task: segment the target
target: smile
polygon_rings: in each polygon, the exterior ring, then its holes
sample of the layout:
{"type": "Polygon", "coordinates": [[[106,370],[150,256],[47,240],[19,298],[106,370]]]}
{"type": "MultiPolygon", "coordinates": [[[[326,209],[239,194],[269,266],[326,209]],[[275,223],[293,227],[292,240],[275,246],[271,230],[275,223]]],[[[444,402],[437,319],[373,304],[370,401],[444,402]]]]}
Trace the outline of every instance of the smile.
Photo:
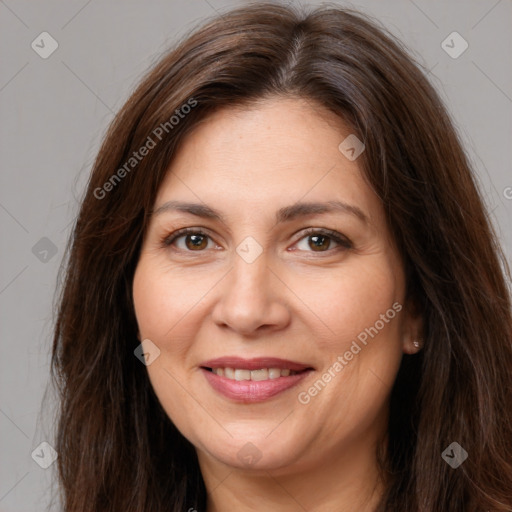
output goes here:
{"type": "Polygon", "coordinates": [[[236,402],[247,403],[261,402],[269,399],[295,386],[313,371],[312,367],[304,364],[275,358],[258,358],[247,360],[236,357],[226,357],[204,362],[200,368],[207,381],[215,392],[236,402]]]}
{"type": "Polygon", "coordinates": [[[272,380],[281,377],[287,377],[291,375],[295,375],[297,372],[289,369],[269,368],[263,368],[255,370],[237,369],[227,367],[225,368],[217,368],[209,369],[218,376],[223,376],[231,380],[241,381],[248,380],[257,381],[272,380]]]}

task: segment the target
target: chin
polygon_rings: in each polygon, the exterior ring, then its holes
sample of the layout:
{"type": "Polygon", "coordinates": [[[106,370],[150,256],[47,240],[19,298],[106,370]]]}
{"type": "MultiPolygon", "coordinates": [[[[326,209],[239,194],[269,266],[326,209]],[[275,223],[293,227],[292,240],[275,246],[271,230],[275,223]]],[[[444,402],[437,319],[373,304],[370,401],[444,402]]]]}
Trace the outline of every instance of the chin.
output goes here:
{"type": "Polygon", "coordinates": [[[266,429],[264,434],[256,435],[254,434],[245,436],[230,438],[229,441],[224,440],[223,443],[212,443],[210,438],[208,443],[203,445],[208,454],[221,463],[234,468],[255,471],[261,471],[278,470],[296,463],[299,458],[299,453],[297,440],[289,439],[285,440],[274,437],[272,440],[267,436],[271,429],[266,429]]]}

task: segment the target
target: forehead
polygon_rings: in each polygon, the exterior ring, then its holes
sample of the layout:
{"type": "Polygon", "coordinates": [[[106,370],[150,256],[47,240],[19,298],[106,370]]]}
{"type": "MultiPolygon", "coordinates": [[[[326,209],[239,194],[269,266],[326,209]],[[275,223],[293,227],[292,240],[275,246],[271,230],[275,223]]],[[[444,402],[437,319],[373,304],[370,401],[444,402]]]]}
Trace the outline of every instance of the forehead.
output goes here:
{"type": "Polygon", "coordinates": [[[288,161],[296,165],[305,155],[308,162],[314,161],[323,162],[333,156],[337,159],[340,155],[338,148],[340,142],[350,134],[350,128],[336,115],[314,101],[300,98],[284,98],[274,97],[243,107],[239,106],[231,108],[227,107],[218,110],[201,121],[187,137],[180,148],[175,163],[179,162],[185,152],[189,162],[194,153],[202,157],[213,151],[211,155],[217,160],[242,158],[245,154],[253,156],[259,155],[258,159],[246,163],[253,165],[272,159],[273,166],[284,166],[288,161]]]}
{"type": "Polygon", "coordinates": [[[340,151],[339,144],[352,134],[349,127],[338,117],[317,103],[299,98],[272,98],[245,108],[225,108],[217,111],[198,124],[182,143],[159,190],[155,206],[174,199],[214,203],[221,208],[231,206],[236,207],[238,211],[283,206],[299,201],[339,201],[355,203],[371,217],[376,216],[380,203],[363,178],[357,159],[352,161],[340,151]]]}

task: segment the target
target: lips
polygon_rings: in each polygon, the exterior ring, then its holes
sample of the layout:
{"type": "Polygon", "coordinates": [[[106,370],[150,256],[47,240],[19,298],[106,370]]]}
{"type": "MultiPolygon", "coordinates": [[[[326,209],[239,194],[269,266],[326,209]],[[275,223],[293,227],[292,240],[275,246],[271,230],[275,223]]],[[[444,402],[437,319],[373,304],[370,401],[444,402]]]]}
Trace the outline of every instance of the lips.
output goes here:
{"type": "Polygon", "coordinates": [[[226,377],[231,380],[241,381],[248,380],[256,381],[269,380],[273,380],[281,377],[285,377],[299,373],[292,370],[275,368],[265,368],[254,370],[250,370],[228,367],[212,368],[211,371],[217,375],[226,377]]]}
{"type": "Polygon", "coordinates": [[[294,386],[314,370],[311,366],[298,362],[276,358],[265,357],[249,359],[245,359],[237,357],[224,357],[203,362],[200,369],[213,389],[222,395],[237,402],[247,403],[264,401],[294,386]]]}
{"type": "Polygon", "coordinates": [[[312,367],[309,365],[293,361],[269,357],[264,357],[248,359],[232,356],[225,357],[214,359],[203,362],[200,366],[204,368],[214,369],[219,368],[231,368],[245,370],[257,370],[265,368],[277,368],[281,370],[289,370],[299,372],[312,367]]]}

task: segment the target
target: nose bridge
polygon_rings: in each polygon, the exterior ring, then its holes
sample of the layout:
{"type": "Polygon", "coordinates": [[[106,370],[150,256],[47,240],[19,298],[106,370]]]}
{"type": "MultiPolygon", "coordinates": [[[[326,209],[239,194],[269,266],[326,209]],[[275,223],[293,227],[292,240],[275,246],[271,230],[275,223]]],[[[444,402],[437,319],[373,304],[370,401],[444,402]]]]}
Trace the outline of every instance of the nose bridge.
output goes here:
{"type": "Polygon", "coordinates": [[[243,238],[235,248],[233,256],[233,269],[231,278],[236,285],[235,290],[244,293],[252,293],[259,288],[262,292],[266,292],[263,288],[268,284],[269,275],[268,260],[269,252],[263,248],[263,241],[260,242],[252,236],[248,235],[243,238]]]}
{"type": "Polygon", "coordinates": [[[238,254],[234,255],[233,262],[233,269],[231,278],[234,284],[233,288],[235,292],[241,292],[242,295],[248,293],[252,295],[263,295],[268,293],[269,277],[268,258],[267,253],[262,253],[253,260],[247,260],[238,254]]]}
{"type": "Polygon", "coordinates": [[[215,321],[219,324],[227,325],[234,330],[248,334],[262,326],[277,326],[286,321],[287,311],[278,294],[276,283],[271,282],[275,278],[268,265],[268,253],[261,247],[257,247],[252,240],[244,240],[237,248],[233,256],[233,268],[226,277],[214,314],[215,321]]]}
{"type": "Polygon", "coordinates": [[[252,261],[251,259],[245,259],[237,253],[233,259],[233,269],[231,273],[229,289],[226,293],[229,293],[230,307],[231,311],[237,311],[241,314],[259,316],[263,315],[263,310],[270,300],[270,271],[268,267],[268,259],[266,253],[262,253],[252,261]]]}

